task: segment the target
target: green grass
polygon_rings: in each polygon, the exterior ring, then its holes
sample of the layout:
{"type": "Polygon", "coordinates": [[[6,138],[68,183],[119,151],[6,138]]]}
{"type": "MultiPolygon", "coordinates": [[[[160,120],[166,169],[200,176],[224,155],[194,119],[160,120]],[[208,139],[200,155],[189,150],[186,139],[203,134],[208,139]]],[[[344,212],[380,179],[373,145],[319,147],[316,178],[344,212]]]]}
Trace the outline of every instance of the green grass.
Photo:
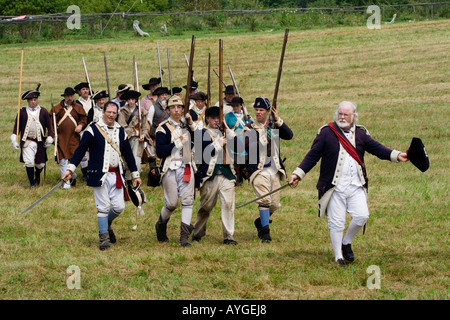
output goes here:
{"type": "MultiPolygon", "coordinates": [[[[317,190],[318,166],[311,171],[296,189],[283,189],[282,208],[273,216],[271,244],[262,244],[257,239],[253,221],[257,216],[256,204],[235,210],[237,247],[223,246],[219,207],[213,210],[207,229],[207,236],[190,248],[179,248],[180,209],[175,212],[168,226],[169,243],[157,243],[154,226],[164,201],[162,188],[144,188],[149,202],[143,206],[147,215],[140,219],[137,231],[131,231],[136,213],[130,203],[114,224],[118,240],[108,252],[99,252],[95,207],[92,190],[81,183],[69,191],[59,190],[23,216],[19,213],[49,190],[58,181],[59,169],[54,161],[48,161],[47,175],[41,187],[30,190],[18,152],[13,150],[9,140],[17,107],[20,46],[0,46],[1,87],[0,104],[4,110],[0,121],[1,139],[0,176],[0,299],[354,299],[404,299],[447,300],[449,292],[449,239],[448,235],[449,161],[449,76],[450,22],[445,20],[408,24],[382,25],[381,30],[369,30],[363,26],[290,32],[278,101],[281,116],[295,132],[294,140],[282,142],[282,156],[287,158],[287,169],[289,176],[309,149],[319,127],[331,121],[335,105],[344,99],[358,103],[360,123],[366,126],[373,137],[389,147],[406,151],[413,136],[423,138],[432,166],[423,174],[410,164],[393,164],[366,155],[369,180],[369,207],[371,214],[366,234],[358,234],[352,243],[357,261],[343,269],[335,267],[326,221],[317,217],[317,190]],[[81,290],[68,290],[66,269],[73,264],[81,269],[81,290]],[[367,289],[367,267],[377,264],[381,271],[381,290],[367,289]]],[[[40,104],[49,109],[51,93],[56,104],[65,87],[85,81],[81,57],[85,58],[94,91],[106,88],[102,52],[107,54],[111,91],[124,82],[131,82],[133,54],[136,56],[141,84],[158,74],[156,42],[140,40],[112,42],[111,41],[37,44],[25,48],[22,92],[42,82],[40,104]]],[[[202,35],[196,41],[194,68],[201,90],[206,91],[208,52],[212,54],[212,66],[218,70],[218,37],[224,38],[224,72],[231,66],[243,97],[249,109],[255,97],[261,95],[272,99],[281,48],[283,33],[265,33],[202,35]]],[[[163,65],[167,67],[166,48],[170,48],[173,86],[185,85],[187,71],[183,53],[189,54],[190,37],[159,40],[163,65]]],[[[236,189],[236,203],[242,203],[254,197],[251,186],[245,184],[236,189]]],[[[219,83],[212,72],[212,92],[214,103],[218,97],[219,83]]],[[[193,218],[194,223],[199,196],[197,192],[193,218]]],[[[144,166],[143,178],[147,177],[148,167],[144,166]]],[[[52,146],[48,151],[49,158],[54,154],[52,146]]],[[[226,73],[225,81],[230,84],[231,78],[226,73]]]]}

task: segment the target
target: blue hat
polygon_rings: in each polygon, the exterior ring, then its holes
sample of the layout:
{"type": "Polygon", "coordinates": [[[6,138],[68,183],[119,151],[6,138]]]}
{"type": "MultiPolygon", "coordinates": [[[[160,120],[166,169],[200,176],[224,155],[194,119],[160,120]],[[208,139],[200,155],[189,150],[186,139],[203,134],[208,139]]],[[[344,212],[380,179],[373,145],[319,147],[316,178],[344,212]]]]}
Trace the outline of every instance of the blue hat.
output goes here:
{"type": "Polygon", "coordinates": [[[268,110],[270,110],[271,107],[270,102],[267,98],[257,97],[255,100],[254,105],[253,103],[253,108],[262,108],[268,110]]]}

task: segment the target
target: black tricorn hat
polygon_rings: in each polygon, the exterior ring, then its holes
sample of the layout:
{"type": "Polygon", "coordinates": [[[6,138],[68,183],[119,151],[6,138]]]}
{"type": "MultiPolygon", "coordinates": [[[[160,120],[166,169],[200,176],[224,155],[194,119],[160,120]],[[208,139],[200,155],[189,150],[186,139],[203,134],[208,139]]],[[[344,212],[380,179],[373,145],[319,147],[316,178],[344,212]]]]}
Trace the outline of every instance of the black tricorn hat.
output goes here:
{"type": "Polygon", "coordinates": [[[217,106],[214,106],[207,108],[205,112],[205,117],[215,117],[215,116],[219,117],[220,115],[220,108],[217,106]]]}
{"type": "Polygon", "coordinates": [[[69,87],[67,87],[64,91],[63,95],[62,93],[61,96],[65,96],[74,95],[76,92],[73,88],[69,87]]]}
{"type": "Polygon", "coordinates": [[[159,95],[157,96],[164,94],[168,94],[169,96],[170,92],[169,89],[166,87],[159,87],[153,91],[153,95],[159,95]]]}
{"type": "Polygon", "coordinates": [[[253,108],[262,108],[268,110],[270,110],[271,106],[270,107],[270,102],[267,98],[257,97],[255,100],[254,105],[253,103],[253,108]]]}
{"type": "Polygon", "coordinates": [[[142,87],[145,90],[150,90],[150,86],[153,85],[155,85],[161,83],[161,78],[151,78],[147,84],[143,84],[142,87]]]}
{"type": "Polygon", "coordinates": [[[421,171],[424,172],[429,169],[429,158],[425,149],[425,147],[423,143],[420,138],[414,137],[412,138],[411,144],[407,152],[407,157],[409,161],[421,171]]]}
{"type": "Polygon", "coordinates": [[[232,85],[227,85],[224,91],[222,91],[226,94],[235,94],[234,86],[232,85]]]}
{"type": "Polygon", "coordinates": [[[146,197],[144,191],[140,188],[139,184],[137,187],[133,187],[130,183],[127,188],[128,194],[130,199],[136,207],[142,206],[142,204],[147,202],[146,199],[146,197]]]}
{"type": "MultiPolygon", "coordinates": [[[[191,88],[189,89],[193,90],[198,88],[198,82],[197,82],[193,80],[192,79],[190,86],[191,84],[191,88]]],[[[187,85],[184,85],[183,88],[186,89],[187,87],[187,85]]]]}
{"type": "Polygon", "coordinates": [[[174,94],[182,92],[183,89],[179,87],[173,87],[172,89],[172,93],[174,94]]]}
{"type": "Polygon", "coordinates": [[[106,91],[107,90],[101,90],[103,91],[98,91],[91,97],[95,100],[103,98],[108,98],[109,96],[106,91]]]}
{"type": "Polygon", "coordinates": [[[234,97],[233,97],[231,102],[228,104],[233,105],[242,105],[244,103],[242,98],[237,96],[236,96],[234,97]]]}
{"type": "Polygon", "coordinates": [[[36,90],[29,90],[25,92],[24,92],[21,97],[22,100],[25,100],[34,98],[38,98],[40,96],[40,92],[36,90]]]}
{"type": "Polygon", "coordinates": [[[80,83],[73,88],[74,90],[78,91],[83,88],[88,88],[89,90],[89,83],[87,82],[82,82],[80,83]]]}
{"type": "Polygon", "coordinates": [[[122,100],[134,99],[138,99],[141,95],[141,93],[137,91],[133,90],[129,90],[125,92],[121,97],[122,100]]]}

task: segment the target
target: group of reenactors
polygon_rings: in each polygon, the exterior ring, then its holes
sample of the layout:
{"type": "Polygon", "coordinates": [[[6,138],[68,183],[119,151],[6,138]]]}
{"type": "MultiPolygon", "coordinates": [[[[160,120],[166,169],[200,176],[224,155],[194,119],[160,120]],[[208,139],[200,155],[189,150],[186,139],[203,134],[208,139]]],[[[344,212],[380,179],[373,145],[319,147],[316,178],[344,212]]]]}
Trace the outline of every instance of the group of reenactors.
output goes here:
{"type": "Polygon", "coordinates": [[[198,89],[198,83],[192,80],[190,89],[184,86],[189,97],[189,111],[185,112],[186,97],[182,97],[183,89],[160,87],[161,78],[151,78],[142,88],[150,92],[144,97],[129,84],[118,85],[115,98],[111,99],[105,90],[93,93],[86,82],[65,89],[58,104],[52,106],[50,112],[38,104],[39,90],[29,90],[22,95],[22,99],[27,101],[27,106],[20,109],[11,138],[14,149],[21,149],[20,161],[24,163],[31,188],[39,185],[41,173],[47,161],[46,148],[55,143],[55,154],[65,190],[74,185],[77,177],[75,171],[79,164],[87,185],[93,187],[96,206],[99,232],[99,248],[104,251],[117,241],[111,224],[125,208],[128,185],[138,188],[142,183],[140,176],[143,163],[149,163],[149,186],[162,186],[165,203],[154,226],[158,242],[168,242],[167,224],[180,203],[181,209],[180,246],[190,246],[192,241],[200,241],[206,234],[207,220],[220,197],[223,244],[237,245],[234,235],[235,188],[247,179],[253,188],[259,213],[254,222],[258,237],[264,242],[271,242],[270,228],[271,216],[280,206],[280,192],[273,192],[286,180],[293,187],[322,158],[318,189],[321,216],[327,215],[335,258],[339,265],[344,265],[343,259],[353,261],[354,257],[350,244],[353,237],[365,224],[368,218],[366,192],[367,182],[363,162],[364,151],[394,162],[407,161],[406,154],[389,149],[372,139],[364,127],[357,125],[356,105],[345,101],[336,108],[334,127],[329,124],[320,129],[310,151],[289,179],[280,152],[280,139],[289,140],[293,138],[293,132],[266,98],[258,97],[253,101],[254,119],[249,116],[243,100],[232,85],[225,88],[223,101],[209,106],[208,96],[198,89]],[[191,224],[196,188],[200,197],[195,223],[191,224]],[[343,236],[346,211],[353,216],[347,235],[343,236]],[[357,152],[342,147],[346,138],[357,152]],[[361,164],[355,156],[353,152],[363,159],[361,164]]]}

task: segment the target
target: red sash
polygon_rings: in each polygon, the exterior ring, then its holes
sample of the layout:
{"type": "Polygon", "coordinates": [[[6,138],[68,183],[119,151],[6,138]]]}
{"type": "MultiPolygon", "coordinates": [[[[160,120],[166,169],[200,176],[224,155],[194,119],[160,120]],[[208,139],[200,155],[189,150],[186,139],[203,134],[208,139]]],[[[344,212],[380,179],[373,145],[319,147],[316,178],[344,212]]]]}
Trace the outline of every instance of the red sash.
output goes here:
{"type": "Polygon", "coordinates": [[[124,199],[125,201],[129,201],[129,198],[128,193],[126,188],[124,188],[123,188],[123,185],[122,177],[120,176],[120,172],[119,167],[109,167],[109,172],[115,172],[116,176],[116,187],[117,189],[121,189],[122,187],[124,190],[124,199]]]}
{"type": "Polygon", "coordinates": [[[349,154],[353,158],[354,158],[357,163],[361,166],[364,167],[364,165],[358,155],[355,148],[353,146],[343,135],[338,132],[334,125],[330,122],[328,125],[331,129],[336,135],[339,141],[344,148],[349,154]]]}

